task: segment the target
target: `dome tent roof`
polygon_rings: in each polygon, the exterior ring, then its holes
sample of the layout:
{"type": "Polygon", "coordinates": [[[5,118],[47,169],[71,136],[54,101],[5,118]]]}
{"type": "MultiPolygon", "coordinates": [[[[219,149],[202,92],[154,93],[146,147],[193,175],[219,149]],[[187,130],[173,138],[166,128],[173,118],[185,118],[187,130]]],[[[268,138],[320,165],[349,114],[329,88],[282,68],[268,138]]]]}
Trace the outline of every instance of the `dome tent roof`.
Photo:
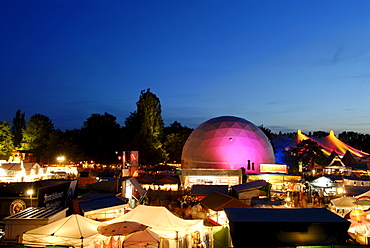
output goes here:
{"type": "Polygon", "coordinates": [[[242,118],[231,116],[222,116],[208,120],[197,127],[190,135],[184,146],[182,156],[182,168],[203,168],[226,169],[239,169],[243,167],[249,172],[259,173],[259,165],[263,163],[274,163],[275,159],[272,147],[266,135],[256,126],[252,123],[242,118]],[[254,163],[254,171],[251,163],[254,163]]]}

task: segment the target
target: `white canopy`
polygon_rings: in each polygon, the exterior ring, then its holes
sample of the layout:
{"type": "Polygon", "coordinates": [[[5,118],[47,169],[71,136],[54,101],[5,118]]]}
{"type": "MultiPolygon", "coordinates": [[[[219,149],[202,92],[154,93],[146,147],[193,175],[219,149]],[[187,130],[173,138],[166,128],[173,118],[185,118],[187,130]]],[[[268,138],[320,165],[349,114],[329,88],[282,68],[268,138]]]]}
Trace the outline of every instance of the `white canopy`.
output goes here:
{"type": "Polygon", "coordinates": [[[135,232],[125,237],[124,241],[123,242],[123,247],[126,248],[136,248],[141,247],[154,248],[158,248],[160,243],[160,238],[157,234],[153,232],[148,229],[145,229],[147,230],[135,232]]]}
{"type": "Polygon", "coordinates": [[[151,227],[151,231],[152,231],[164,237],[173,239],[183,237],[187,234],[197,231],[202,231],[203,225],[203,220],[185,220],[178,217],[173,214],[168,210],[164,207],[160,206],[151,206],[139,205],[129,212],[122,216],[116,218],[112,220],[108,221],[108,223],[112,223],[124,221],[134,221],[151,227]]]}
{"type": "Polygon", "coordinates": [[[106,239],[108,238],[98,233],[97,229],[99,226],[106,225],[105,223],[94,221],[76,214],[75,214],[62,219],[41,227],[34,229],[28,231],[23,234],[23,244],[27,246],[36,246],[59,245],[66,246],[83,247],[93,247],[94,242],[106,239]]]}
{"type": "Polygon", "coordinates": [[[334,207],[340,209],[353,209],[357,207],[358,206],[354,203],[356,200],[356,198],[352,197],[340,197],[338,198],[332,199],[331,202],[332,202],[334,207]]]}

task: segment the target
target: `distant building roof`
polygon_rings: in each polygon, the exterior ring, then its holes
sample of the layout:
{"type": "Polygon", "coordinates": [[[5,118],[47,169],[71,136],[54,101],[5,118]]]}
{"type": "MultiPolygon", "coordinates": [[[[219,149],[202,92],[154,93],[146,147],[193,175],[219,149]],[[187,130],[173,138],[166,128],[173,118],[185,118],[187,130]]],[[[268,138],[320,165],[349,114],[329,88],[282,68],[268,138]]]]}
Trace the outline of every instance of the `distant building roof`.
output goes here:
{"type": "Polygon", "coordinates": [[[111,197],[100,198],[88,201],[79,202],[80,207],[83,212],[86,212],[98,209],[106,208],[114,206],[122,205],[128,203],[124,201],[115,196],[109,196],[111,197]]]}
{"type": "Polygon", "coordinates": [[[56,214],[62,211],[66,211],[69,209],[67,208],[48,208],[40,207],[42,208],[34,207],[29,207],[29,208],[10,216],[4,218],[4,220],[7,219],[7,220],[12,219],[47,219],[56,214]]]}
{"type": "Polygon", "coordinates": [[[266,185],[267,183],[266,181],[262,180],[257,180],[255,181],[249,182],[233,186],[231,188],[236,191],[246,191],[260,188],[266,185]]]}
{"type": "Polygon", "coordinates": [[[212,194],[213,192],[217,192],[228,195],[228,185],[193,185],[191,190],[190,194],[194,196],[206,196],[212,194]]]}
{"type": "Polygon", "coordinates": [[[225,208],[246,208],[251,207],[246,204],[235,198],[218,192],[213,192],[205,198],[200,201],[200,204],[206,207],[215,211],[221,211],[225,208]]]}

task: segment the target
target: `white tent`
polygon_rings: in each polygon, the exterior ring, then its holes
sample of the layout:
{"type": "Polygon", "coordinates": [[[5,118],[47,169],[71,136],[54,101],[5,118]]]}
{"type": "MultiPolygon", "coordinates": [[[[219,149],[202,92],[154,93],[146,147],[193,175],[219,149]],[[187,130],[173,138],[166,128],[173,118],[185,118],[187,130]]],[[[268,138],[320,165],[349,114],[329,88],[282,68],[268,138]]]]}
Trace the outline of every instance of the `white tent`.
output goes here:
{"type": "Polygon", "coordinates": [[[58,245],[66,246],[83,247],[93,247],[94,242],[98,242],[101,240],[107,239],[107,237],[102,235],[98,233],[97,229],[99,226],[106,225],[105,223],[94,221],[76,214],[75,214],[59,220],[44,226],[33,229],[28,231],[23,234],[23,244],[27,246],[34,246],[41,247],[39,246],[58,245]]]}
{"type": "Polygon", "coordinates": [[[116,218],[112,220],[108,221],[108,223],[112,223],[124,221],[134,221],[151,227],[151,231],[152,231],[165,238],[172,239],[176,239],[184,237],[189,234],[196,231],[200,231],[202,233],[203,224],[203,220],[185,220],[178,217],[173,214],[168,210],[164,207],[160,206],[151,206],[139,205],[129,212],[122,216],[116,218]]]}
{"type": "Polygon", "coordinates": [[[332,202],[334,207],[338,209],[353,209],[357,207],[356,203],[355,205],[356,198],[352,197],[341,197],[333,199],[330,201],[332,202]]]}
{"type": "Polygon", "coordinates": [[[368,191],[367,191],[362,194],[355,196],[356,199],[360,198],[369,197],[370,199],[370,190],[368,191]]]}
{"type": "Polygon", "coordinates": [[[153,232],[148,229],[145,230],[136,232],[135,232],[125,237],[124,241],[122,246],[125,248],[136,248],[141,247],[154,248],[158,248],[160,244],[160,236],[153,232]]]}

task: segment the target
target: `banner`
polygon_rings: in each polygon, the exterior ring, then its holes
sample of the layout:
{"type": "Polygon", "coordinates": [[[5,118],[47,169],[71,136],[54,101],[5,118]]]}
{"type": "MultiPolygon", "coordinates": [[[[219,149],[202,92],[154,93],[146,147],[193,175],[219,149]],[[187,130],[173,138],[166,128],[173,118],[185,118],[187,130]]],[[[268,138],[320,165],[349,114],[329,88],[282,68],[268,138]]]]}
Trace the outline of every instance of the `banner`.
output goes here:
{"type": "Polygon", "coordinates": [[[139,152],[137,151],[131,151],[130,158],[130,165],[133,166],[137,166],[139,165],[138,160],[139,162],[139,152]]]}
{"type": "Polygon", "coordinates": [[[68,206],[71,201],[72,200],[76,185],[76,183],[72,183],[69,181],[67,182],[53,185],[44,187],[40,187],[38,191],[38,207],[56,208],[57,207],[68,207],[68,206]]]}
{"type": "Polygon", "coordinates": [[[287,173],[287,165],[279,164],[260,164],[260,171],[263,173],[269,172],[272,173],[287,173]]]}

